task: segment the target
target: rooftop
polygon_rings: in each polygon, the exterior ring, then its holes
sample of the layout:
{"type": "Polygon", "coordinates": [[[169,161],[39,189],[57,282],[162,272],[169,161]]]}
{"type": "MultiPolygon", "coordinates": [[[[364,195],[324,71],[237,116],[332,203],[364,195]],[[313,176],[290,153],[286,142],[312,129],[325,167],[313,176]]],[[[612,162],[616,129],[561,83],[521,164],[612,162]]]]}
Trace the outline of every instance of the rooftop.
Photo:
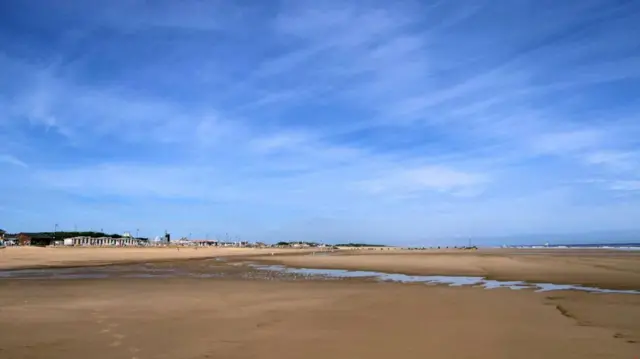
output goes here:
{"type": "Polygon", "coordinates": [[[43,233],[32,233],[22,232],[17,235],[19,236],[27,236],[33,239],[50,239],[54,238],[54,236],[49,234],[43,233]]]}

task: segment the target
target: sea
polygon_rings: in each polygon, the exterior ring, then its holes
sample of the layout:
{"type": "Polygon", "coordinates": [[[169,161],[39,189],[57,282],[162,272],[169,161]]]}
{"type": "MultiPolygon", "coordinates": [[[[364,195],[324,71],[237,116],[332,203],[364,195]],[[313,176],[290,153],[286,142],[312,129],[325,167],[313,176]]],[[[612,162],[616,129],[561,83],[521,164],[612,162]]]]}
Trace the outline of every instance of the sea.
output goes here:
{"type": "Polygon", "coordinates": [[[533,245],[503,245],[502,248],[545,248],[568,249],[574,248],[589,249],[604,249],[627,250],[640,250],[640,243],[586,243],[584,244],[549,244],[539,245],[541,244],[533,245]]]}

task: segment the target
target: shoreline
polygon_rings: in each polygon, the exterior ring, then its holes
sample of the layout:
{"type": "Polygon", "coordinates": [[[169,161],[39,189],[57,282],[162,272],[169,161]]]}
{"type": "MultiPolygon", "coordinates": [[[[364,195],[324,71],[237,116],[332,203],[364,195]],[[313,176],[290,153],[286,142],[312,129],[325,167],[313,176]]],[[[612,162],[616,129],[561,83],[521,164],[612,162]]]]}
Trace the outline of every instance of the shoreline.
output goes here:
{"type": "Polygon", "coordinates": [[[272,257],[256,256],[243,258],[239,256],[230,258],[230,261],[251,261],[265,265],[280,265],[291,268],[304,269],[362,271],[402,275],[419,276],[481,277],[487,280],[502,281],[520,281],[528,283],[549,283],[565,285],[576,285],[616,290],[640,290],[640,253],[633,252],[597,251],[590,250],[558,253],[537,251],[516,253],[506,250],[493,250],[470,253],[418,253],[414,252],[385,254],[379,253],[350,253],[342,252],[331,256],[276,256],[272,257]]]}
{"type": "Polygon", "coordinates": [[[248,264],[254,269],[278,273],[297,274],[309,277],[339,279],[374,279],[381,283],[387,283],[440,285],[452,287],[468,287],[481,288],[486,290],[504,288],[515,290],[532,290],[536,292],[570,291],[607,294],[640,294],[640,290],[629,290],[607,289],[603,288],[551,283],[540,283],[517,280],[511,281],[492,280],[485,277],[436,275],[411,275],[374,271],[309,268],[299,268],[276,265],[264,265],[248,264]]]}

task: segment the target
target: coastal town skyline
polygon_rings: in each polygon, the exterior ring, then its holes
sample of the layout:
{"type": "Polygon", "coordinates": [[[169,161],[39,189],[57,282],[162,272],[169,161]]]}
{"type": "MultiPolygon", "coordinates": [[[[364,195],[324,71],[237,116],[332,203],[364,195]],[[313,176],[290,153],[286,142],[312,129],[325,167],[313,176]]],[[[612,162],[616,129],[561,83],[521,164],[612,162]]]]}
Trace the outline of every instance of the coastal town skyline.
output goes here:
{"type": "Polygon", "coordinates": [[[134,232],[128,230],[120,231],[98,230],[91,228],[85,230],[74,225],[72,229],[66,229],[58,225],[54,225],[54,231],[42,230],[10,230],[0,227],[0,234],[6,233],[16,235],[20,233],[54,233],[58,232],[73,233],[102,233],[106,236],[141,238],[152,242],[165,241],[167,236],[176,241],[213,241],[226,243],[241,242],[274,244],[280,242],[301,243],[305,242],[331,245],[349,243],[354,244],[411,247],[429,247],[446,246],[469,247],[473,246],[490,247],[506,246],[575,245],[604,245],[611,244],[615,245],[626,244],[640,245],[640,231],[601,231],[574,233],[534,233],[506,236],[486,237],[476,236],[445,238],[425,237],[402,241],[386,240],[373,240],[365,238],[342,238],[318,239],[314,240],[309,237],[301,237],[291,240],[275,237],[262,237],[246,238],[238,234],[223,232],[207,232],[203,234],[190,232],[183,235],[164,230],[161,234],[147,235],[147,231],[138,229],[134,232]]]}

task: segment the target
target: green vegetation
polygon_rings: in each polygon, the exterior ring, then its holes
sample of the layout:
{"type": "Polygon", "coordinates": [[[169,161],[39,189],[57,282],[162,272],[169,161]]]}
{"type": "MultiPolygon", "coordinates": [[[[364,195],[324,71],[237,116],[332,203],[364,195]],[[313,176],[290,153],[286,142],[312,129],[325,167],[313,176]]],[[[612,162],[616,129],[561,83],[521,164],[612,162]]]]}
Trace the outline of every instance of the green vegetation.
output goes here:
{"type": "Polygon", "coordinates": [[[55,239],[58,240],[75,237],[90,237],[94,238],[103,237],[122,238],[122,236],[117,234],[108,234],[100,232],[87,231],[85,232],[64,232],[46,233],[47,235],[54,236],[55,233],[55,239]]]}
{"type": "Polygon", "coordinates": [[[276,244],[276,245],[281,246],[303,245],[305,245],[311,247],[316,247],[320,246],[320,244],[315,242],[297,241],[293,241],[289,242],[285,241],[281,241],[276,244]]]}

